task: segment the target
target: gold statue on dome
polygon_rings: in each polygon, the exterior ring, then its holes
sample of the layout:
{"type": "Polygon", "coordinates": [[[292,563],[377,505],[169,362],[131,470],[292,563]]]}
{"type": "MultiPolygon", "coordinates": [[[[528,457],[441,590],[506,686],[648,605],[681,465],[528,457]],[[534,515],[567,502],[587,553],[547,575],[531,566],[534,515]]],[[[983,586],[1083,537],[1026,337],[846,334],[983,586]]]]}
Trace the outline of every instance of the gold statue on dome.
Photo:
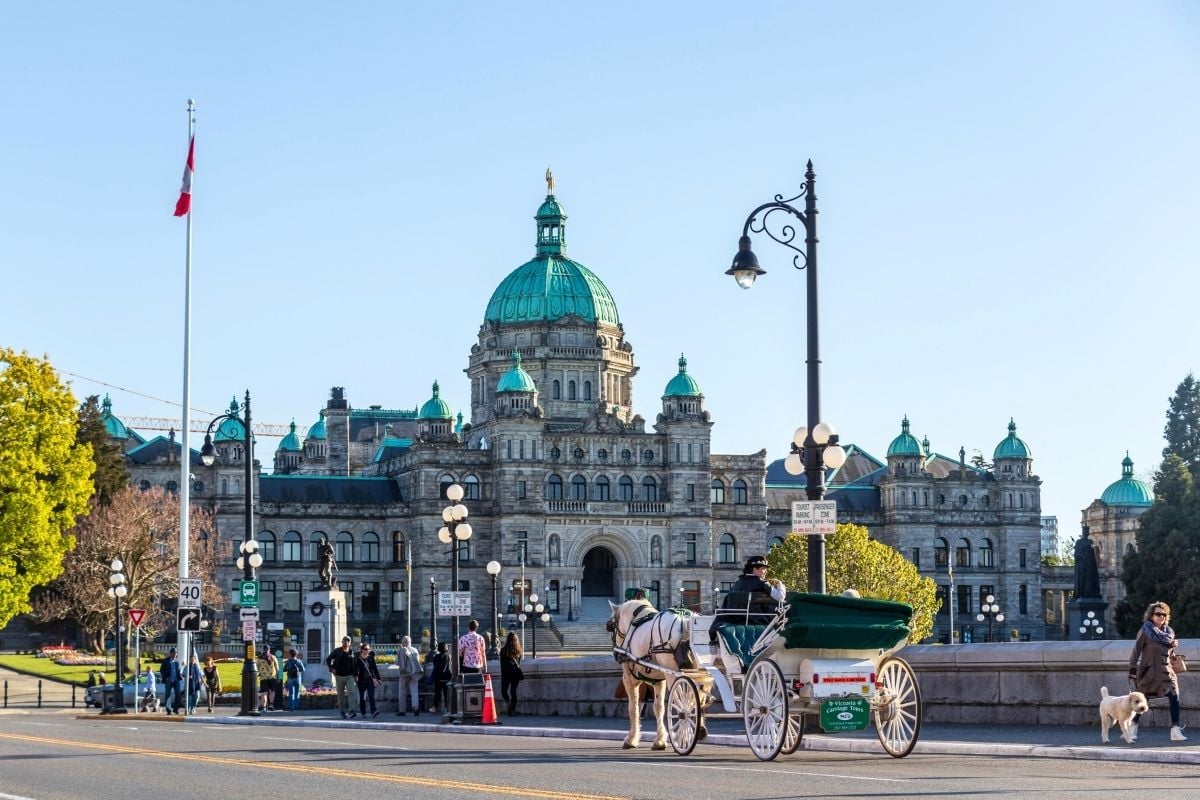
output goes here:
{"type": "Polygon", "coordinates": [[[555,182],[551,169],[548,167],[545,174],[545,178],[547,185],[548,194],[554,194],[555,182]]]}

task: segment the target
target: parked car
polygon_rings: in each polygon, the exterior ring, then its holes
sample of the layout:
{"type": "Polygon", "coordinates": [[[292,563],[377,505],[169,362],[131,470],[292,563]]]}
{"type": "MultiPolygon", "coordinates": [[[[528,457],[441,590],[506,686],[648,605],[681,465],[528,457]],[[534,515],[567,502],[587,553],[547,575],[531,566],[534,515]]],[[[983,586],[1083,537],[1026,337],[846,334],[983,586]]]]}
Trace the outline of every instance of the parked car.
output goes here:
{"type": "MultiPolygon", "coordinates": [[[[107,685],[88,687],[85,692],[84,702],[86,707],[103,708],[103,691],[111,689],[111,684],[107,685]]],[[[123,691],[124,705],[128,708],[133,708],[135,690],[133,678],[127,678],[122,685],[123,691]]],[[[156,680],[155,692],[161,706],[165,699],[164,685],[156,680]]],[[[205,703],[207,699],[207,693],[206,689],[202,684],[196,704],[205,703]]],[[[145,682],[140,680],[137,687],[138,694],[145,694],[145,682]]]]}

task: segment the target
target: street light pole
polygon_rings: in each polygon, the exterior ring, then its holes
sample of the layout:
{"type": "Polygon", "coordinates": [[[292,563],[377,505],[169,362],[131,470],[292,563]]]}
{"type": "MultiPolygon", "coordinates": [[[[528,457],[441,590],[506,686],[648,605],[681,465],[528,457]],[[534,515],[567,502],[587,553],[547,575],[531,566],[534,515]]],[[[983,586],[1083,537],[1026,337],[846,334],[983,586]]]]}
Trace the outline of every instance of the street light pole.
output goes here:
{"type": "Polygon", "coordinates": [[[991,642],[993,639],[993,622],[1003,622],[1005,618],[1004,614],[1000,610],[1000,606],[996,603],[994,595],[988,594],[984,599],[980,612],[976,616],[977,622],[982,622],[986,619],[988,623],[988,628],[987,641],[991,642]]]}
{"type": "Polygon", "coordinates": [[[488,563],[486,568],[492,580],[492,644],[489,658],[499,659],[499,637],[498,610],[498,578],[502,565],[497,561],[493,560],[488,563]]]}
{"type": "Polygon", "coordinates": [[[430,576],[430,592],[431,596],[430,615],[430,652],[436,652],[436,647],[437,643],[436,636],[436,602],[437,586],[434,578],[430,576]]]}
{"type": "MultiPolygon", "coordinates": [[[[825,468],[835,469],[845,463],[846,455],[832,426],[820,421],[820,376],[817,267],[817,214],[814,169],[809,159],[800,193],[789,200],[777,194],[773,201],[759,206],[747,218],[732,265],[727,271],[744,290],[750,288],[759,275],[765,274],[751,248],[750,232],[764,233],[775,241],[795,251],[793,266],[806,272],[807,358],[807,424],[795,432],[791,454],[784,464],[790,473],[806,475],[806,496],[809,501],[821,501],[825,493],[825,468]],[[777,233],[768,226],[768,219],[778,211],[799,220],[805,233],[803,251],[794,243],[797,233],[794,226],[785,223],[777,233]],[[803,212],[790,204],[802,197],[806,200],[803,212]]],[[[823,534],[811,534],[809,538],[807,563],[809,592],[825,593],[825,539],[823,534]]]]}
{"type": "MultiPolygon", "coordinates": [[[[251,427],[250,391],[246,390],[240,418],[236,402],[232,404],[229,412],[210,421],[201,452],[201,461],[206,466],[213,466],[216,456],[212,440],[212,430],[224,420],[237,422],[243,426],[244,490],[244,534],[236,563],[238,568],[243,570],[243,581],[255,581],[255,569],[262,565],[263,559],[253,535],[253,499],[254,495],[253,470],[253,437],[251,427]]],[[[241,688],[241,702],[238,716],[258,716],[257,705],[258,670],[255,655],[255,644],[253,639],[247,640],[243,634],[244,655],[241,688]]]]}
{"type": "Polygon", "coordinates": [[[529,603],[525,604],[523,608],[524,612],[520,616],[523,626],[526,619],[531,622],[532,640],[532,653],[531,658],[536,659],[537,655],[536,637],[537,623],[540,620],[544,622],[549,620],[549,615],[544,613],[545,607],[542,603],[538,602],[538,595],[532,592],[529,596],[529,603]]]}
{"type": "Polygon", "coordinates": [[[103,713],[120,714],[127,713],[123,696],[123,654],[121,630],[121,599],[128,594],[127,578],[124,572],[124,563],[118,558],[113,558],[109,565],[110,570],[108,595],[114,600],[114,641],[115,647],[114,692],[112,706],[103,713]]]}
{"type": "MultiPolygon", "coordinates": [[[[452,484],[446,488],[446,497],[453,504],[443,509],[442,518],[445,524],[438,532],[439,540],[446,544],[451,544],[452,572],[452,581],[451,592],[459,592],[460,550],[462,543],[470,539],[473,533],[471,525],[467,522],[468,508],[460,502],[464,495],[464,488],[457,484],[452,484]]],[[[459,618],[456,610],[452,616],[451,665],[453,678],[456,683],[459,676],[458,654],[459,618]]]]}

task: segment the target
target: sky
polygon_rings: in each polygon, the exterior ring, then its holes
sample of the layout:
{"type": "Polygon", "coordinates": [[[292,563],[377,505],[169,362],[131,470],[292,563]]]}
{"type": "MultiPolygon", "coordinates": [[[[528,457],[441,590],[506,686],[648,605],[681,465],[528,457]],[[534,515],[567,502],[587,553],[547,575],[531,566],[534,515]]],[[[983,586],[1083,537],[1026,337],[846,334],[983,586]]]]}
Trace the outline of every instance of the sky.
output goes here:
{"type": "MultiPolygon", "coordinates": [[[[1200,215],[1200,5],[1182,2],[929,3],[571,3],[136,4],[11,5],[0,33],[0,344],[50,358],[79,395],[110,393],[117,416],[179,417],[183,368],[185,222],[172,217],[187,145],[187,98],[197,100],[191,348],[192,419],[207,419],[249,388],[255,422],[312,424],[336,384],[356,407],[416,408],[439,380],[445,400],[470,414],[466,362],[492,291],[535,251],[533,215],[545,194],[544,171],[551,166],[567,219],[568,251],[611,289],[638,366],[634,409],[652,422],[681,352],[705,394],[716,452],[782,455],[805,414],[805,274],[792,269],[787,250],[759,235],[753,247],[767,273],[747,292],[725,275],[747,214],[759,204],[798,193],[808,158],[817,170],[822,415],[843,437],[882,459],[905,414],[937,452],[990,455],[1014,418],[1043,482],[1043,513],[1057,516],[1065,537],[1077,535],[1079,513],[1119,476],[1126,449],[1143,480],[1160,464],[1167,399],[1198,362],[1196,220],[1200,215]]],[[[260,437],[258,456],[268,468],[277,440],[260,437]]]]}

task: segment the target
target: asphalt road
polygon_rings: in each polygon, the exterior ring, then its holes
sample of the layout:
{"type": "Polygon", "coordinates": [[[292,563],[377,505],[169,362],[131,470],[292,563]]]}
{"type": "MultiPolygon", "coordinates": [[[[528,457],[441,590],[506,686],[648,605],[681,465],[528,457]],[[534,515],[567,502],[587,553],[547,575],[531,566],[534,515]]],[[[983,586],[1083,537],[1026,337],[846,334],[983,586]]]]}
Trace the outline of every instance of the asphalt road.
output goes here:
{"type": "Polygon", "coordinates": [[[1194,766],[972,756],[912,755],[899,761],[886,756],[806,751],[761,764],[744,748],[700,745],[692,756],[621,750],[618,742],[487,736],[420,731],[220,725],[78,719],[62,712],[0,716],[0,800],[96,800],[169,797],[173,800],[283,796],[293,799],[357,796],[447,800],[451,798],[721,798],[921,797],[1056,798],[1115,795],[1180,797],[1200,795],[1200,775],[1194,766]]]}

